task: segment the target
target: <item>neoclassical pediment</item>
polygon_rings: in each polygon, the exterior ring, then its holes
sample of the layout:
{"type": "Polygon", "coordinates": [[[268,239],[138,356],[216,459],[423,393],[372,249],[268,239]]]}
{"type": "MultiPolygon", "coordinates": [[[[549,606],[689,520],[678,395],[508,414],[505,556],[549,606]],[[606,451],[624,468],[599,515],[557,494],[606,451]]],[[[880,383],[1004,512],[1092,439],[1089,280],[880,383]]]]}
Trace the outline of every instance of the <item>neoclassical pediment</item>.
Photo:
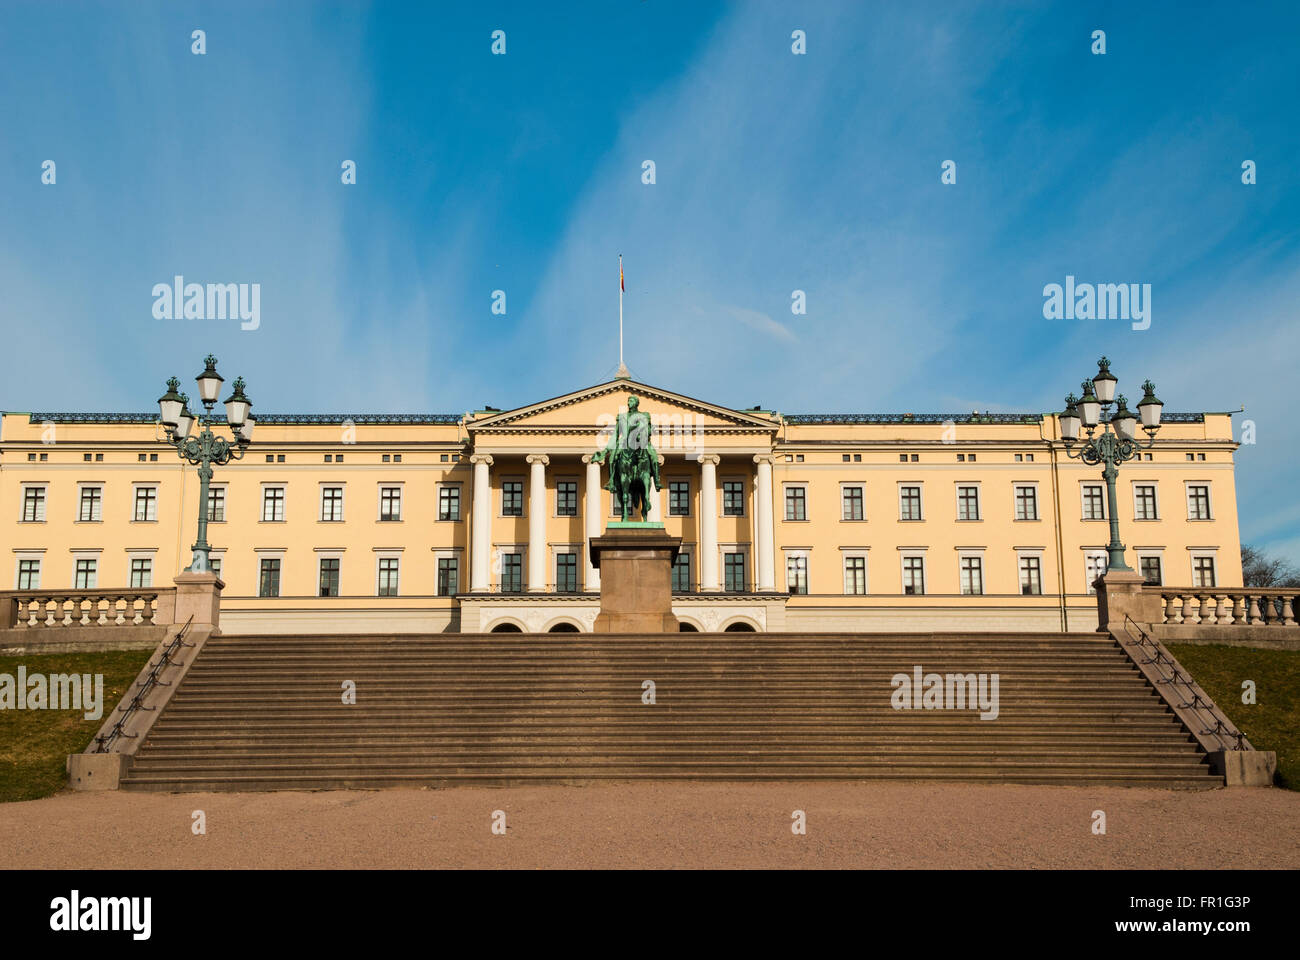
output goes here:
{"type": "Polygon", "coordinates": [[[619,379],[512,410],[477,415],[465,424],[470,434],[496,434],[526,432],[559,433],[579,432],[588,433],[611,424],[619,412],[627,409],[628,398],[634,395],[639,398],[639,409],[650,414],[655,425],[714,433],[774,434],[779,428],[779,421],[770,413],[759,411],[740,411],[694,399],[649,385],[626,379],[619,379]]]}

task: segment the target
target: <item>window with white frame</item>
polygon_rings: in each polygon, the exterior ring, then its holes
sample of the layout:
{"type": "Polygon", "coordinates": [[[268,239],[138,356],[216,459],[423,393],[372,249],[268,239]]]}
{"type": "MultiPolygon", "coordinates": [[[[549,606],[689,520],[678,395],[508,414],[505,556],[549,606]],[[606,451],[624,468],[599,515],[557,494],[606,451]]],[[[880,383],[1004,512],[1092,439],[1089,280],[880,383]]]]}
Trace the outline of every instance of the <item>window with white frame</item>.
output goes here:
{"type": "Polygon", "coordinates": [[[77,558],[75,562],[74,589],[95,589],[97,585],[97,575],[98,561],[94,558],[77,558]]]}
{"type": "Polygon", "coordinates": [[[1134,520],[1154,521],[1158,519],[1157,493],[1155,484],[1133,484],[1134,506],[1134,520]]]}
{"type": "Polygon", "coordinates": [[[152,559],[144,557],[133,557],[130,561],[130,576],[129,587],[134,588],[147,588],[152,586],[152,559]]]}
{"type": "Polygon", "coordinates": [[[157,488],[151,485],[135,487],[135,495],[133,520],[137,522],[148,522],[157,520],[157,488]]]}
{"type": "Polygon", "coordinates": [[[344,518],[344,487],[340,485],[329,485],[321,487],[321,522],[342,522],[344,518]]]}
{"type": "Polygon", "coordinates": [[[984,594],[983,583],[983,576],[982,555],[976,554],[964,554],[959,557],[960,587],[962,595],[980,595],[984,594]]]}
{"type": "Polygon", "coordinates": [[[723,558],[724,564],[724,590],[728,592],[744,592],[747,584],[746,571],[746,557],[744,552],[740,551],[724,552],[723,558]]]}
{"type": "Polygon", "coordinates": [[[859,521],[864,520],[864,487],[860,484],[845,484],[841,486],[842,508],[842,521],[859,521]]]}
{"type": "Polygon", "coordinates": [[[1203,588],[1209,588],[1217,586],[1215,563],[1215,557],[1210,554],[1192,554],[1192,581],[1194,587],[1203,588]]]}
{"type": "Polygon", "coordinates": [[[455,596],[458,592],[459,566],[459,557],[454,555],[444,555],[437,558],[437,578],[436,591],[438,596],[455,596]]]}
{"type": "Polygon", "coordinates": [[[1101,550],[1089,551],[1085,556],[1085,580],[1087,594],[1096,594],[1095,581],[1105,573],[1108,566],[1108,552],[1101,550]]]}
{"type": "Polygon", "coordinates": [[[1187,502],[1187,520],[1211,520],[1210,488],[1208,484],[1187,484],[1186,488],[1187,502]]]}
{"type": "Polygon", "coordinates": [[[319,560],[318,597],[340,597],[341,557],[335,556],[321,556],[319,560]]]}
{"type": "Polygon", "coordinates": [[[24,558],[20,557],[17,562],[16,581],[16,590],[35,590],[40,589],[41,568],[41,558],[24,558]]]}
{"type": "Polygon", "coordinates": [[[438,517],[439,521],[455,522],[461,520],[461,483],[445,483],[439,486],[439,510],[438,517]]]}
{"type": "Polygon", "coordinates": [[[505,549],[500,554],[500,589],[502,593],[520,593],[523,589],[523,581],[522,552],[516,549],[505,549]]]}
{"type": "Polygon", "coordinates": [[[925,582],[924,555],[918,554],[903,554],[902,559],[902,577],[903,593],[907,595],[920,595],[925,593],[925,582]]]}
{"type": "Polygon", "coordinates": [[[1021,554],[1018,558],[1020,593],[1024,595],[1042,595],[1042,565],[1041,556],[1037,554],[1021,554]]]}
{"type": "Polygon", "coordinates": [[[285,488],[281,486],[264,486],[263,491],[263,503],[261,519],[264,522],[283,522],[285,518],[285,488]]]}
{"type": "Polygon", "coordinates": [[[806,489],[805,485],[787,484],[785,488],[785,520],[790,521],[802,521],[807,520],[806,498],[806,489]]]}
{"type": "Polygon", "coordinates": [[[259,564],[259,597],[271,598],[280,596],[280,584],[282,561],[277,557],[261,557],[259,564]]]}
{"type": "Polygon", "coordinates": [[[787,552],[786,557],[787,589],[788,593],[806,595],[808,591],[808,556],[806,552],[787,552]]]}
{"type": "Polygon", "coordinates": [[[578,517],[578,484],[576,480],[562,480],[556,481],[556,516],[561,517],[578,517]]]}
{"type": "Polygon", "coordinates": [[[85,485],[80,488],[78,516],[78,522],[94,522],[102,520],[102,487],[98,485],[85,485]]]}
{"type": "Polygon", "coordinates": [[[562,593],[572,593],[578,591],[578,576],[577,553],[571,549],[555,553],[555,591],[562,593]]]}
{"type": "Polygon", "coordinates": [[[692,591],[691,554],[687,549],[680,549],[674,561],[672,568],[672,592],[686,593],[692,591]]]}
{"type": "Polygon", "coordinates": [[[30,485],[23,488],[23,502],[22,521],[27,522],[43,522],[46,518],[46,487],[42,485],[30,485]]]}
{"type": "Polygon", "coordinates": [[[1082,520],[1105,520],[1105,492],[1102,484],[1082,484],[1081,488],[1082,506],[1082,520]]]}
{"type": "Polygon", "coordinates": [[[669,482],[669,516],[690,516],[690,485],[688,480],[674,480],[669,482]]]}
{"type": "Polygon", "coordinates": [[[980,521],[979,487],[975,485],[957,485],[957,520],[962,521],[980,521]]]}
{"type": "Polygon", "coordinates": [[[523,517],[523,480],[510,479],[502,481],[502,507],[501,516],[506,517],[523,517]]]}
{"type": "Polygon", "coordinates": [[[867,559],[865,554],[845,554],[843,559],[844,569],[844,594],[849,595],[867,595],[867,559]]]}
{"type": "Polygon", "coordinates": [[[1163,585],[1162,557],[1158,554],[1139,554],[1139,571],[1143,578],[1146,585],[1157,586],[1163,585]]]}
{"type": "Polygon", "coordinates": [[[378,518],[380,522],[397,522],[401,520],[402,495],[402,486],[381,486],[379,490],[379,514],[378,518]]]}
{"type": "Polygon", "coordinates": [[[918,485],[899,485],[899,519],[903,521],[922,521],[922,488],[918,485]]]}
{"type": "Polygon", "coordinates": [[[726,480],[722,483],[723,503],[723,516],[732,517],[740,517],[745,515],[744,503],[745,499],[744,492],[744,483],[740,480],[726,480]]]}
{"type": "Polygon", "coordinates": [[[400,558],[396,556],[385,556],[381,555],[378,559],[377,580],[377,595],[381,597],[395,597],[399,595],[399,580],[400,558]]]}
{"type": "Polygon", "coordinates": [[[207,514],[208,521],[219,523],[225,521],[226,498],[226,486],[211,486],[208,493],[207,514]]]}
{"type": "Polygon", "coordinates": [[[1016,484],[1015,489],[1015,519],[1019,521],[1034,521],[1039,519],[1037,495],[1037,486],[1032,484],[1016,484]]]}

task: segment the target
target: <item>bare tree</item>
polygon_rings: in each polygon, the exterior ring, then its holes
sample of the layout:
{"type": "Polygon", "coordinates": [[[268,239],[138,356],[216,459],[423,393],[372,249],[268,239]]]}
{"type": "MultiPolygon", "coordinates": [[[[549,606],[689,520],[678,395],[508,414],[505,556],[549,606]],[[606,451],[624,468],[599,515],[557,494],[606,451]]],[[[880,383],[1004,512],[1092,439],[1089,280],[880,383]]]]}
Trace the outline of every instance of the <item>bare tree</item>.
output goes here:
{"type": "Polygon", "coordinates": [[[1300,571],[1286,559],[1269,555],[1261,548],[1242,543],[1241,550],[1243,585],[1249,587],[1293,587],[1300,586],[1300,571]]]}

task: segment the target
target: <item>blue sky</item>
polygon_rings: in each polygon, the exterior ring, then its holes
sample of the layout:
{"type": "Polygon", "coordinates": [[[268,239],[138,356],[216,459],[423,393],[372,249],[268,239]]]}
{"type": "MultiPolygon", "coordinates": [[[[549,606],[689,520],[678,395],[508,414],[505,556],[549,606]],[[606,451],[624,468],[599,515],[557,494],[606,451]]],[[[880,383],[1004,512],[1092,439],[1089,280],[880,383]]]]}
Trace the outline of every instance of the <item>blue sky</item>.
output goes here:
{"type": "Polygon", "coordinates": [[[458,411],[521,404],[609,379],[617,364],[617,253],[625,255],[628,364],[636,378],[720,403],[801,412],[1055,410],[1105,351],[1130,394],[1149,375],[1171,410],[1229,410],[1244,404],[1258,441],[1237,452],[1243,536],[1300,560],[1300,499],[1294,495],[1294,376],[1300,291],[1299,5],[1291,3],[723,3],[624,0],[587,4],[33,3],[11,0],[0,9],[0,315],[5,344],[0,409],[148,410],[171,372],[188,381],[211,349],[228,378],[242,373],[261,411],[458,411]],[[152,287],[178,274],[190,281],[261,284],[261,328],[243,332],[236,321],[154,319],[152,287]],[[1070,274],[1085,282],[1152,284],[1152,324],[1044,320],[1042,288],[1070,274]],[[357,184],[340,184],[342,161],[357,162],[357,184]],[[806,31],[807,55],[791,54],[792,30],[806,31]],[[957,184],[940,184],[942,161],[957,163],[957,184]],[[491,32],[506,31],[506,55],[491,55],[491,32]],[[57,162],[57,184],[41,184],[41,162],[57,162]],[[191,54],[192,30],[206,31],[206,55],[191,54]],[[1258,184],[1241,184],[1242,161],[1256,162],[1258,184]],[[807,314],[790,313],[794,289],[806,291],[807,314]],[[491,313],[493,290],[506,291],[506,315],[491,313]],[[1106,55],[1090,53],[1095,29],[1106,31],[1106,55]],[[643,160],[655,161],[656,184],[641,183],[643,160]]]}

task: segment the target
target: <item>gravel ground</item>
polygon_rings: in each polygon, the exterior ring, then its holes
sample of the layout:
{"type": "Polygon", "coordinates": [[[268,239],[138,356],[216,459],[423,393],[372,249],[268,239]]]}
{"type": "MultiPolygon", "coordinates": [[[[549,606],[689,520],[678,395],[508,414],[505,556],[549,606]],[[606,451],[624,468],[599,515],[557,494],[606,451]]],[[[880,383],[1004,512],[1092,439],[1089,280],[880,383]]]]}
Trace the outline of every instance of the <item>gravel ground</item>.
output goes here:
{"type": "Polygon", "coordinates": [[[729,784],[655,783],[503,788],[219,794],[64,793],[42,800],[0,805],[0,868],[419,868],[423,867],[528,868],[787,868],[1060,868],[1300,868],[1300,794],[1274,789],[1168,791],[1147,789],[898,783],[729,784]],[[797,837],[790,829],[794,810],[806,811],[807,834],[797,837]],[[494,810],[505,810],[507,833],[493,836],[491,825],[494,810]],[[1092,834],[1094,810],[1106,812],[1106,836],[1092,834]],[[192,813],[205,812],[207,835],[192,834],[192,813]]]}

